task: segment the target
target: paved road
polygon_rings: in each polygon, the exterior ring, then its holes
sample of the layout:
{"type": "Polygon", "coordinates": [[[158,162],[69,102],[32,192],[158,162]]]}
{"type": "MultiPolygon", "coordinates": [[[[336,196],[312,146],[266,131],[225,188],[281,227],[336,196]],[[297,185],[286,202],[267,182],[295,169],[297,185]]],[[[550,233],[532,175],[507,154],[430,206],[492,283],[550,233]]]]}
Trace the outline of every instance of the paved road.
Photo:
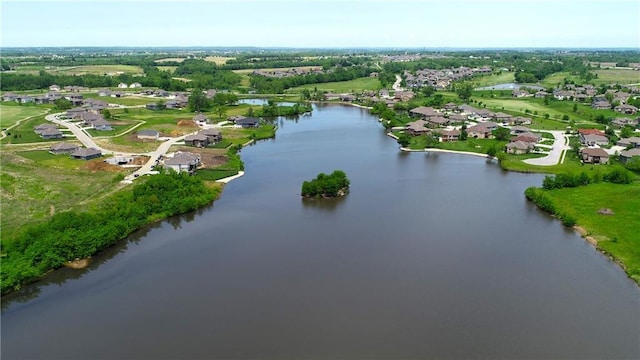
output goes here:
{"type": "Polygon", "coordinates": [[[133,173],[125,177],[125,181],[130,181],[134,179],[139,176],[146,174],[155,166],[160,156],[164,156],[167,152],[171,146],[180,141],[184,140],[185,137],[189,135],[189,134],[174,138],[173,138],[162,143],[160,145],[157,149],[151,152],[143,154],[141,155],[146,155],[150,157],[148,161],[141,167],[133,173]]]}
{"type": "Polygon", "coordinates": [[[522,160],[528,164],[542,166],[550,166],[555,165],[561,163],[562,154],[564,150],[569,150],[571,146],[568,146],[568,139],[565,135],[565,131],[544,131],[551,133],[554,137],[554,143],[549,154],[545,157],[529,159],[522,160]]]}
{"type": "Polygon", "coordinates": [[[400,75],[396,74],[396,80],[392,86],[392,89],[396,91],[402,91],[404,90],[400,85],[402,81],[402,79],[400,75]]]}

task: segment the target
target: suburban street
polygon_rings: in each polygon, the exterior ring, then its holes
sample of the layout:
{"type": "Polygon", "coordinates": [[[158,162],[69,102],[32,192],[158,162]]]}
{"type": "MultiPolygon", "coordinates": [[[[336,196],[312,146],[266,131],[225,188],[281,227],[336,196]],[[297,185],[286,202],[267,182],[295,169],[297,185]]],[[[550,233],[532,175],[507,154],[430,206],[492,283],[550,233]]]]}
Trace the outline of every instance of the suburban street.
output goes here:
{"type": "Polygon", "coordinates": [[[542,166],[549,166],[556,165],[560,163],[562,159],[562,155],[564,151],[570,149],[568,145],[568,138],[565,137],[565,131],[545,131],[551,133],[554,137],[554,143],[548,155],[544,157],[528,159],[522,160],[528,164],[542,166]]]}

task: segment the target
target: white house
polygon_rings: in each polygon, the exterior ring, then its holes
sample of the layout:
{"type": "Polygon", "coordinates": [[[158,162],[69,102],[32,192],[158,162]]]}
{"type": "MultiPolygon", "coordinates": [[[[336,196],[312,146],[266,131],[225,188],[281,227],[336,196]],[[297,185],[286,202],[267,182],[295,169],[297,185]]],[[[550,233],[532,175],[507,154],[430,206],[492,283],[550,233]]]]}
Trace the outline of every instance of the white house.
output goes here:
{"type": "Polygon", "coordinates": [[[128,84],[124,83],[119,83],[118,86],[118,88],[128,88],[128,84]]]}

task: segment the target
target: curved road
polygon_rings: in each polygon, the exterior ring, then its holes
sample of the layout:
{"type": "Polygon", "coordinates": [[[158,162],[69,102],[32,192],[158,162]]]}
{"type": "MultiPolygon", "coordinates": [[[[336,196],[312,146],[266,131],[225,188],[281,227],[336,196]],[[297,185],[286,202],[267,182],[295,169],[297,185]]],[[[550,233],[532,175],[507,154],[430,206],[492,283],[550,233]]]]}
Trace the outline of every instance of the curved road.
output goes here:
{"type": "Polygon", "coordinates": [[[562,156],[565,150],[569,150],[570,146],[568,145],[569,141],[565,135],[565,131],[544,131],[551,133],[554,137],[554,143],[549,154],[545,157],[535,158],[522,160],[528,164],[542,166],[549,166],[556,165],[560,163],[564,160],[562,156]]]}
{"type": "Polygon", "coordinates": [[[402,79],[400,75],[396,74],[396,80],[392,86],[392,89],[396,91],[402,91],[404,90],[400,85],[402,81],[402,79]]]}

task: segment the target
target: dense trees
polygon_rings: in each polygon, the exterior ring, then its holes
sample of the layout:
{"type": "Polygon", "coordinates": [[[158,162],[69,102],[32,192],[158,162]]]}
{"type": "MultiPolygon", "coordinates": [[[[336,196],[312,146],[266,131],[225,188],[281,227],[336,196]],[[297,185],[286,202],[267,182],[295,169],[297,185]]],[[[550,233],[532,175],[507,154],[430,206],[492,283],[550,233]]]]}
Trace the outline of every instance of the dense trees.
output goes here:
{"type": "Polygon", "coordinates": [[[344,172],[340,170],[335,170],[332,174],[328,175],[322,173],[318,174],[316,178],[311,181],[304,181],[302,186],[301,195],[304,197],[312,198],[327,197],[334,197],[344,195],[348,189],[350,182],[344,172]]]}
{"type": "Polygon", "coordinates": [[[3,243],[3,253],[1,279],[1,292],[5,293],[18,288],[23,284],[33,281],[47,271],[63,265],[65,261],[87,257],[113,244],[150,221],[194,210],[211,202],[219,192],[208,187],[198,178],[172,172],[150,177],[143,182],[135,185],[132,190],[120,192],[104,201],[101,207],[85,212],[70,211],[58,213],[45,223],[29,227],[13,241],[3,243]]]}

